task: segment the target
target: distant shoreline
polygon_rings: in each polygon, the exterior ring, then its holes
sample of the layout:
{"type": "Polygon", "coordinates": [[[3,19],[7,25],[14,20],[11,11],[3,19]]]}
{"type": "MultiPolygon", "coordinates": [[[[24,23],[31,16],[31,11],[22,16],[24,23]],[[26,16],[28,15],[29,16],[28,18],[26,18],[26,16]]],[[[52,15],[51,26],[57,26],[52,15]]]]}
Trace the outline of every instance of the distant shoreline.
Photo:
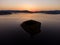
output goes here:
{"type": "Polygon", "coordinates": [[[50,14],[60,14],[60,10],[56,10],[50,11],[36,11],[34,12],[26,10],[21,11],[19,10],[0,10],[0,15],[6,15],[14,13],[39,13],[50,14]]]}

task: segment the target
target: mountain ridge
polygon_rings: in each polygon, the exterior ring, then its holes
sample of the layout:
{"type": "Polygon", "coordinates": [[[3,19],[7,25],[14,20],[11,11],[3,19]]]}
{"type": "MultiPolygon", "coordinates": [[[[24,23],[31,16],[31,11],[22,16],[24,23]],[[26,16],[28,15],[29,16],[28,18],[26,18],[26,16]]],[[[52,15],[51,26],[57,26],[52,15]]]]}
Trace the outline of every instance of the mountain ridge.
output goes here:
{"type": "Polygon", "coordinates": [[[0,15],[5,15],[15,13],[40,13],[51,14],[60,14],[60,10],[55,10],[43,11],[36,11],[32,12],[34,11],[22,10],[0,10],[0,15]]]}

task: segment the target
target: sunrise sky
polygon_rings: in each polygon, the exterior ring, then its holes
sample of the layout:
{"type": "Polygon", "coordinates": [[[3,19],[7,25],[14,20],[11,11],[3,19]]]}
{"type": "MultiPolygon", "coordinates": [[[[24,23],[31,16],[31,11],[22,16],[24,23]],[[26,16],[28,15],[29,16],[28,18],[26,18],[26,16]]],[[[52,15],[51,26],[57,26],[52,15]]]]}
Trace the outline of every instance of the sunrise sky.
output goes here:
{"type": "Polygon", "coordinates": [[[0,0],[0,10],[28,10],[32,11],[45,10],[60,10],[60,0],[0,0]]]}

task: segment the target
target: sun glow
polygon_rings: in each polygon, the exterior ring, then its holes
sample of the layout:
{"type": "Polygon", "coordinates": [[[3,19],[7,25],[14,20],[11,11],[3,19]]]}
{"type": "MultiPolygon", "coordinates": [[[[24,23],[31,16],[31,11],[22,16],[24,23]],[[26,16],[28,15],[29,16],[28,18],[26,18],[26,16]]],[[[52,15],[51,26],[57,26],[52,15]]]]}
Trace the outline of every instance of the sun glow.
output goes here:
{"type": "Polygon", "coordinates": [[[36,9],[36,7],[32,5],[28,4],[26,4],[22,6],[24,10],[35,11],[36,9]]]}

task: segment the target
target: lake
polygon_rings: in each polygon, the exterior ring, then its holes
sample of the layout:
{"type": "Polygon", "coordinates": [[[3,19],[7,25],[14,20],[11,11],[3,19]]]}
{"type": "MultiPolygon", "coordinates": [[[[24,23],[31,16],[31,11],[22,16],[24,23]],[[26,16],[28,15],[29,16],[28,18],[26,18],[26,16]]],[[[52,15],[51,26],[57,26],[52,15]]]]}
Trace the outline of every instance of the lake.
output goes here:
{"type": "MultiPolygon", "coordinates": [[[[30,20],[35,20],[39,22],[41,22],[41,33],[35,35],[33,40],[35,41],[38,40],[38,42],[47,43],[54,43],[52,44],[57,43],[59,43],[60,39],[60,14],[48,14],[34,13],[18,13],[18,14],[4,15],[0,15],[0,36],[1,42],[3,40],[7,40],[3,42],[7,42],[9,39],[10,41],[13,40],[19,40],[17,39],[22,40],[26,40],[26,41],[30,39],[30,37],[29,33],[25,32],[21,26],[19,25],[25,21],[30,20]]],[[[14,41],[12,41],[12,42],[13,42],[14,41]]]]}

